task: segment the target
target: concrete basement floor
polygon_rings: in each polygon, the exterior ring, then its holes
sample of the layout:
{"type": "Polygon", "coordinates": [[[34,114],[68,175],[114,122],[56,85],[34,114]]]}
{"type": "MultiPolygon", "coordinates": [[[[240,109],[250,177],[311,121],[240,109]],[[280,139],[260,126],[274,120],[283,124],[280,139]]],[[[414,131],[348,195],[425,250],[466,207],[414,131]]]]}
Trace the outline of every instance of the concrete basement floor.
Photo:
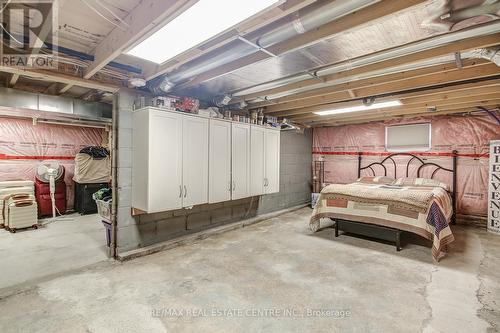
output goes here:
{"type": "Polygon", "coordinates": [[[456,236],[449,255],[438,264],[433,263],[429,247],[407,243],[402,252],[396,252],[394,246],[347,236],[333,239],[333,231],[330,227],[312,235],[307,226],[311,209],[305,208],[258,224],[219,235],[188,245],[123,263],[118,262],[106,263],[35,284],[30,288],[0,298],[0,325],[2,332],[36,331],[51,332],[324,332],[340,331],[361,332],[482,332],[500,330],[500,238],[485,231],[458,226],[453,228],[456,236]],[[264,309],[289,309],[288,316],[273,316],[264,309]],[[310,317],[307,309],[336,310],[328,312],[316,312],[310,317]]]}
{"type": "Polygon", "coordinates": [[[0,295],[7,292],[11,288],[18,288],[23,285],[29,286],[35,281],[56,276],[68,271],[77,269],[106,260],[108,260],[108,248],[106,247],[105,230],[97,214],[82,215],[74,214],[65,215],[56,221],[45,224],[48,220],[40,220],[45,225],[35,230],[31,229],[20,230],[13,234],[0,228],[0,295]]]}

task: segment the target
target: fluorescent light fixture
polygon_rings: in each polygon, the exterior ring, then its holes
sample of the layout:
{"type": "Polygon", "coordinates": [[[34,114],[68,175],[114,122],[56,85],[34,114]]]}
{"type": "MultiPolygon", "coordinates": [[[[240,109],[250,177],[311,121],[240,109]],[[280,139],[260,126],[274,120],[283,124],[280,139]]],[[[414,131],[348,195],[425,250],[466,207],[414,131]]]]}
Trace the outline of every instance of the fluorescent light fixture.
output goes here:
{"type": "Polygon", "coordinates": [[[363,105],[348,107],[329,110],[324,111],[312,112],[315,114],[323,116],[326,115],[330,115],[346,113],[353,112],[363,111],[376,109],[393,107],[397,106],[401,106],[402,104],[399,100],[395,100],[393,101],[381,102],[372,104],[367,106],[363,105]]]}
{"type": "Polygon", "coordinates": [[[141,58],[160,64],[190,49],[241,22],[256,14],[274,4],[281,2],[281,0],[249,0],[245,1],[231,0],[200,0],[148,38],[127,52],[127,54],[141,58]]]}

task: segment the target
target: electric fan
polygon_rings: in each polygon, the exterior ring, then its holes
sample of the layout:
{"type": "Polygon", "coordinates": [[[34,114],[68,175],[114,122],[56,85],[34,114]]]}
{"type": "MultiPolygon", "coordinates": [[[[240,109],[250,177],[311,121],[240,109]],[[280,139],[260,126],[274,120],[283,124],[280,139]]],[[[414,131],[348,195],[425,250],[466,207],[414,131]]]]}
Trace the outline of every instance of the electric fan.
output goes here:
{"type": "Polygon", "coordinates": [[[41,162],[38,166],[36,173],[36,178],[43,182],[49,183],[50,196],[52,205],[52,217],[56,218],[55,188],[55,182],[61,177],[64,172],[64,167],[60,165],[57,161],[46,160],[41,162]]]}

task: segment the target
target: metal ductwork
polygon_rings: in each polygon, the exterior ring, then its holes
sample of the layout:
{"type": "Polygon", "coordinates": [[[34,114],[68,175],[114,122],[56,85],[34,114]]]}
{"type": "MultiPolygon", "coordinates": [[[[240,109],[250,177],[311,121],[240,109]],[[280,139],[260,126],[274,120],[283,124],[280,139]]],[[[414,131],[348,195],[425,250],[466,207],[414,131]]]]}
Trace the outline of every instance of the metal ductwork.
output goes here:
{"type": "MultiPolygon", "coordinates": [[[[298,11],[293,21],[285,23],[264,34],[257,39],[250,41],[264,49],[302,33],[309,31],[376,2],[375,0],[337,0],[335,1],[328,1],[325,5],[312,8],[306,8],[298,11]]],[[[191,78],[202,73],[259,51],[255,47],[242,41],[238,46],[226,50],[219,54],[202,61],[182,67],[172,73],[154,80],[148,86],[152,92],[157,93],[159,88],[163,93],[172,90],[175,85],[188,81],[191,78]],[[171,84],[160,86],[166,80],[171,84]]]]}
{"type": "MultiPolygon", "coordinates": [[[[500,32],[500,22],[493,22],[476,27],[436,36],[428,39],[394,48],[389,50],[371,55],[364,56],[340,63],[324,67],[312,73],[302,73],[241,90],[232,93],[232,97],[244,97],[245,95],[257,93],[260,91],[276,88],[292,83],[299,82],[306,79],[310,79],[312,75],[319,78],[324,76],[383,61],[412,54],[423,50],[435,48],[461,40],[500,32]]],[[[268,100],[286,96],[298,92],[297,90],[290,90],[285,92],[268,96],[261,96],[261,99],[266,99],[268,100]]],[[[309,86],[300,90],[305,91],[314,89],[328,85],[333,83],[324,83],[318,82],[318,84],[309,86]]],[[[423,67],[424,62],[417,64],[404,65],[406,70],[416,66],[423,67]]],[[[387,74],[385,70],[370,74],[377,75],[387,74]]],[[[463,57],[469,57],[469,54],[462,54],[463,57]]],[[[428,65],[435,61],[431,59],[428,65]]],[[[393,71],[393,68],[387,70],[393,71]]],[[[339,81],[335,83],[343,83],[339,81]]]]}
{"type": "Polygon", "coordinates": [[[464,8],[457,10],[453,10],[440,16],[441,19],[455,24],[475,17],[484,16],[489,16],[493,19],[497,19],[500,12],[500,2],[496,1],[484,1],[483,3],[472,7],[464,8]]]}
{"type": "Polygon", "coordinates": [[[496,47],[497,48],[489,48],[477,49],[471,52],[471,57],[476,58],[480,58],[488,60],[494,63],[498,66],[500,67],[500,48],[496,47]]]}
{"type": "Polygon", "coordinates": [[[306,126],[302,124],[297,123],[292,121],[289,120],[291,119],[284,118],[281,122],[281,130],[284,131],[295,131],[295,132],[303,134],[305,130],[306,126]]]}

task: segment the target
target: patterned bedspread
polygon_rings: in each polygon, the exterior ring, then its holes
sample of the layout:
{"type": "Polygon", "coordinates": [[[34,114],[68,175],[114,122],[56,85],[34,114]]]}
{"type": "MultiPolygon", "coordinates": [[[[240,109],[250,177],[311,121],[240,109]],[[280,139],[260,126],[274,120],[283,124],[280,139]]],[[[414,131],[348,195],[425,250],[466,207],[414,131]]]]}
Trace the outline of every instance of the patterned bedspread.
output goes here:
{"type": "Polygon", "coordinates": [[[313,211],[310,221],[310,229],[315,232],[320,228],[320,218],[336,218],[385,226],[414,233],[432,241],[432,255],[437,261],[445,246],[454,240],[449,224],[452,214],[452,203],[450,195],[442,187],[414,186],[397,186],[377,184],[352,183],[354,184],[333,184],[324,188],[313,211]]]}

